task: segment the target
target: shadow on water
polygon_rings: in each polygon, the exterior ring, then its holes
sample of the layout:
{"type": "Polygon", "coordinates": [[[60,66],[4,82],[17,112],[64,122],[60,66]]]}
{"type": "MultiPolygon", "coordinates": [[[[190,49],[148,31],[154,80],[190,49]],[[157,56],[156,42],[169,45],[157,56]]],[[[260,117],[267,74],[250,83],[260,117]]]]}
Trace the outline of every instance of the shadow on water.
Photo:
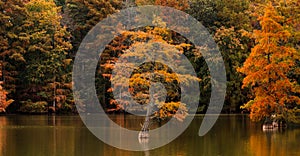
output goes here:
{"type": "MultiPolygon", "coordinates": [[[[93,156],[108,156],[113,155],[132,156],[146,156],[150,155],[177,156],[206,155],[204,156],[227,155],[291,155],[298,155],[300,152],[298,141],[300,138],[300,129],[295,129],[289,128],[283,131],[269,132],[262,132],[261,125],[250,122],[246,116],[238,115],[221,115],[217,122],[211,131],[202,137],[197,136],[199,128],[203,116],[197,116],[186,131],[172,142],[162,147],[153,150],[142,152],[134,152],[118,149],[105,144],[88,131],[78,116],[25,116],[13,115],[11,116],[0,116],[0,155],[7,156],[30,156],[34,155],[53,156],[62,156],[69,155],[80,156],[84,155],[93,156]]],[[[110,117],[117,123],[126,127],[131,127],[131,129],[140,130],[140,124],[143,120],[133,116],[114,115],[110,117]]]]}

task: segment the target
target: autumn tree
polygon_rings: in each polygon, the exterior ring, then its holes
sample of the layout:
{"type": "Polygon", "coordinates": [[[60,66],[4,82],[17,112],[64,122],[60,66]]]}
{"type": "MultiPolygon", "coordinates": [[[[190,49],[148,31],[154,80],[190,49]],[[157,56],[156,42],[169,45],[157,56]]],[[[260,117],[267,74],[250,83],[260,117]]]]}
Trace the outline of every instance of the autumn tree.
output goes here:
{"type": "Polygon", "coordinates": [[[237,68],[241,66],[248,55],[248,48],[245,42],[251,40],[243,37],[241,32],[235,32],[239,30],[237,30],[233,27],[229,28],[222,27],[218,29],[215,34],[214,38],[219,47],[225,63],[227,82],[227,88],[224,107],[223,106],[223,111],[228,112],[238,112],[240,108],[240,104],[246,102],[247,98],[247,94],[246,89],[241,89],[243,76],[242,74],[237,72],[237,68]]]}
{"type": "Polygon", "coordinates": [[[282,25],[285,19],[284,17],[279,15],[276,9],[275,9],[270,2],[264,9],[264,14],[258,17],[261,29],[256,30],[255,29],[251,35],[255,40],[256,45],[251,51],[250,55],[246,60],[241,68],[238,71],[246,75],[243,81],[243,87],[249,87],[253,94],[253,98],[241,108],[247,108],[250,112],[250,118],[254,121],[259,121],[274,114],[274,115],[282,117],[290,121],[296,121],[296,113],[298,110],[300,102],[299,93],[299,84],[296,83],[296,80],[289,77],[289,71],[294,67],[297,60],[299,60],[299,52],[288,43],[291,34],[288,30],[288,27],[282,25]]]}
{"type": "MultiPolygon", "coordinates": [[[[8,92],[5,91],[1,85],[2,85],[3,81],[0,81],[0,113],[3,112],[7,111],[5,109],[14,101],[12,100],[7,100],[7,96],[6,96],[8,92]]],[[[0,77],[2,77],[2,71],[0,71],[0,77]]],[[[2,69],[2,65],[0,62],[0,69],[2,69]]]]}
{"type": "MultiPolygon", "coordinates": [[[[236,112],[240,112],[240,104],[247,101],[247,89],[241,89],[243,77],[241,73],[237,72],[237,68],[244,62],[248,55],[253,42],[246,36],[242,36],[244,31],[250,31],[251,27],[249,24],[250,16],[248,12],[250,1],[246,0],[245,1],[235,0],[191,0],[189,9],[186,9],[188,13],[202,23],[206,27],[213,37],[218,46],[224,60],[226,72],[227,86],[225,101],[223,108],[223,112],[229,113],[236,112]]],[[[201,97],[201,102],[205,107],[209,103],[211,83],[210,82],[210,74],[204,59],[200,57],[198,58],[196,66],[196,70],[202,77],[202,81],[200,82],[202,98],[201,97]]]]}
{"type": "MultiPolygon", "coordinates": [[[[300,21],[300,4],[299,6],[300,1],[299,0],[293,1],[295,0],[282,0],[278,2],[277,6],[278,12],[280,12],[281,15],[285,17],[285,21],[282,23],[288,27],[288,31],[290,32],[291,36],[290,36],[288,41],[290,45],[291,46],[296,49],[297,52],[300,53],[300,29],[299,25],[300,21]]],[[[296,61],[296,66],[294,66],[290,72],[290,77],[296,80],[297,80],[298,84],[300,84],[300,61],[296,61]]]]}
{"type": "MultiPolygon", "coordinates": [[[[153,116],[160,120],[169,118],[173,116],[179,120],[183,120],[187,114],[189,106],[188,103],[180,102],[181,98],[179,97],[185,96],[180,94],[181,92],[179,85],[189,85],[189,81],[198,81],[197,78],[187,74],[186,75],[182,74],[175,73],[172,69],[165,64],[153,61],[154,62],[148,62],[143,64],[139,67],[134,70],[129,80],[129,91],[133,97],[133,99],[139,104],[134,105],[128,101],[124,97],[125,100],[118,102],[122,109],[128,110],[136,112],[142,112],[146,110],[145,106],[149,105],[151,95],[149,91],[152,83],[161,83],[165,89],[156,90],[153,96],[159,99],[161,96],[166,95],[165,99],[160,99],[163,101],[155,101],[154,107],[156,107],[155,116],[153,116]]],[[[164,56],[164,58],[170,58],[171,54],[177,52],[173,50],[176,49],[174,44],[173,46],[166,44],[162,39],[159,43],[163,45],[163,52],[155,51],[158,45],[158,40],[151,41],[151,40],[146,43],[140,42],[134,43],[129,49],[124,52],[121,57],[129,58],[134,56],[135,60],[139,60],[144,59],[145,56],[143,54],[147,53],[151,55],[157,55],[164,56]]],[[[125,70],[115,70],[116,74],[111,81],[118,81],[118,84],[126,84],[126,82],[121,83],[119,81],[123,81],[119,77],[125,70]]],[[[177,63],[173,67],[180,70],[182,63],[179,57],[173,61],[177,63]]],[[[123,66],[126,68],[135,68],[131,63],[125,63],[123,66]]],[[[113,87],[115,89],[119,87],[122,88],[123,86],[118,85],[113,87]]],[[[194,97],[189,97],[187,98],[191,99],[194,97]]],[[[113,98],[111,102],[115,102],[113,98]]]]}
{"type": "MultiPolygon", "coordinates": [[[[14,101],[12,100],[7,100],[7,96],[8,92],[3,89],[2,85],[3,81],[0,81],[0,113],[7,111],[5,109],[14,101]]],[[[3,65],[1,61],[0,63],[0,77],[2,77],[2,69],[3,65]]]]}
{"type": "Polygon", "coordinates": [[[25,62],[24,55],[26,51],[24,45],[27,44],[27,39],[25,34],[23,33],[24,29],[23,24],[24,26],[24,21],[27,17],[27,12],[24,5],[24,2],[20,0],[12,0],[8,1],[0,1],[0,16],[1,16],[0,20],[1,24],[0,29],[0,59],[1,69],[2,77],[1,75],[2,87],[2,91],[4,87],[6,91],[2,92],[3,95],[3,99],[6,99],[6,95],[8,98],[12,98],[16,101],[13,105],[9,106],[14,110],[18,109],[17,102],[18,101],[16,96],[18,91],[19,85],[22,81],[19,75],[24,62],[25,62]]]}
{"type": "MultiPolygon", "coordinates": [[[[181,36],[175,32],[163,28],[153,27],[146,27],[124,32],[113,40],[111,42],[103,52],[99,66],[99,70],[97,70],[96,83],[96,87],[99,98],[104,104],[101,104],[109,111],[123,111],[127,109],[134,109],[134,111],[144,111],[146,110],[138,106],[130,108],[126,105],[130,105],[126,100],[119,103],[114,100],[112,93],[112,89],[110,86],[110,82],[112,81],[111,72],[114,68],[116,62],[120,56],[126,57],[128,54],[135,55],[135,54],[130,53],[134,45],[139,45],[149,41],[159,40],[164,43],[173,45],[173,47],[179,48],[183,52],[191,45],[187,44],[183,44],[186,40],[181,36]],[[107,89],[107,92],[103,91],[103,87],[107,89]],[[108,99],[103,102],[103,98],[108,99]]],[[[131,78],[131,92],[134,99],[144,106],[149,100],[149,71],[145,71],[145,69],[156,69],[160,75],[160,79],[167,78],[168,79],[176,80],[174,76],[168,77],[166,76],[175,75],[175,73],[168,73],[169,69],[162,65],[153,62],[141,65],[140,69],[135,71],[131,78]]],[[[165,106],[161,104],[161,113],[157,112],[156,116],[161,119],[170,117],[174,115],[179,106],[178,96],[179,92],[175,84],[171,85],[171,80],[167,81],[169,82],[163,81],[168,91],[168,97],[165,106]]],[[[173,1],[136,1],[135,4],[131,3],[133,1],[125,1],[131,5],[135,5],[156,4],[173,7],[184,10],[188,6],[188,2],[183,5],[183,2],[175,0],[173,1]]],[[[165,24],[161,21],[170,20],[167,16],[166,17],[158,18],[154,22],[162,22],[161,24],[165,24]]],[[[185,116],[186,111],[181,114],[185,116]]],[[[139,58],[138,54],[136,57],[139,58]]]]}
{"type": "Polygon", "coordinates": [[[1,85],[1,82],[0,85],[0,113],[3,112],[7,111],[5,109],[14,101],[12,100],[7,100],[7,96],[6,96],[8,92],[5,91],[1,85]]]}
{"type": "Polygon", "coordinates": [[[111,1],[103,0],[66,0],[65,3],[65,7],[63,15],[63,19],[62,23],[67,26],[72,36],[71,41],[71,42],[73,46],[72,52],[73,50],[73,57],[76,52],[82,40],[85,36],[96,24],[109,15],[114,13],[122,7],[122,0],[109,0],[111,1]]]}
{"type": "Polygon", "coordinates": [[[20,89],[20,94],[19,98],[21,105],[20,111],[25,112],[44,112],[48,111],[48,106],[52,106],[57,108],[61,108],[65,105],[67,105],[67,96],[71,96],[71,82],[67,78],[68,71],[67,68],[70,61],[66,57],[71,46],[69,42],[69,35],[65,28],[60,25],[61,16],[59,14],[60,8],[56,6],[53,0],[32,0],[24,5],[29,16],[24,20],[23,33],[27,40],[28,41],[24,45],[26,51],[23,57],[25,61],[20,75],[22,78],[23,82],[20,89]]]}
{"type": "Polygon", "coordinates": [[[22,26],[24,23],[24,19],[26,19],[27,15],[24,4],[21,0],[13,0],[9,1],[0,1],[0,13],[1,19],[0,17],[1,22],[0,31],[1,35],[0,36],[0,59],[2,66],[2,75],[3,85],[9,93],[15,94],[16,92],[18,82],[20,82],[18,77],[19,71],[19,67],[23,65],[24,59],[23,54],[25,53],[24,44],[27,44],[27,39],[22,31],[22,26]]]}
{"type": "MultiPolygon", "coordinates": [[[[188,75],[180,75],[184,82],[179,80],[175,73],[170,68],[163,64],[156,62],[147,62],[147,63],[140,65],[140,67],[133,72],[130,78],[129,86],[129,90],[134,100],[139,104],[134,106],[129,102],[125,100],[119,102],[114,99],[112,94],[113,88],[108,88],[108,93],[112,93],[108,96],[108,111],[119,111],[128,110],[136,112],[142,112],[146,111],[146,106],[149,102],[150,97],[149,90],[151,82],[161,82],[164,86],[166,90],[166,100],[156,104],[155,106],[157,109],[154,116],[160,120],[169,118],[175,115],[180,106],[183,111],[178,113],[175,117],[179,120],[183,120],[187,113],[189,107],[188,104],[180,104],[180,92],[179,85],[180,83],[186,85],[191,81],[199,81],[199,78],[188,75]]],[[[160,23],[163,27],[151,27],[139,28],[135,30],[127,31],[123,32],[120,36],[116,37],[107,47],[102,54],[98,72],[105,78],[109,80],[108,83],[115,81],[122,80],[118,77],[112,77],[112,71],[115,67],[115,63],[118,61],[118,57],[127,58],[133,57],[138,60],[143,59],[144,56],[140,55],[149,51],[155,55],[165,55],[168,57],[175,52],[174,49],[176,49],[182,53],[192,53],[192,45],[185,39],[181,36],[165,28],[165,24],[158,16],[155,21],[160,23]],[[153,53],[154,49],[155,49],[151,43],[155,42],[165,44],[165,50],[163,54],[157,54],[153,53]]],[[[125,71],[121,70],[116,72],[121,75],[125,71]]],[[[176,64],[180,64],[181,60],[177,60],[176,64]]],[[[116,87],[122,88],[122,83],[116,87]]],[[[126,67],[131,66],[128,63],[126,67]]],[[[155,93],[159,95],[163,94],[155,93]]],[[[194,97],[188,97],[191,99],[194,97]]]]}

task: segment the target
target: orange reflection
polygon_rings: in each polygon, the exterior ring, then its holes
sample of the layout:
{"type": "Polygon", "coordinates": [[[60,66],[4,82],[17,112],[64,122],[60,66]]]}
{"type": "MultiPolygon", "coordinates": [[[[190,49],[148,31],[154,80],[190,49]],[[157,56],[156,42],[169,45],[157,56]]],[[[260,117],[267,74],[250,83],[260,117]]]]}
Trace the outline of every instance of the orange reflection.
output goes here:
{"type": "Polygon", "coordinates": [[[5,142],[7,139],[6,129],[5,131],[4,127],[8,125],[8,122],[6,117],[4,117],[0,116],[0,155],[3,155],[5,152],[5,148],[6,150],[5,146],[5,142]]]}

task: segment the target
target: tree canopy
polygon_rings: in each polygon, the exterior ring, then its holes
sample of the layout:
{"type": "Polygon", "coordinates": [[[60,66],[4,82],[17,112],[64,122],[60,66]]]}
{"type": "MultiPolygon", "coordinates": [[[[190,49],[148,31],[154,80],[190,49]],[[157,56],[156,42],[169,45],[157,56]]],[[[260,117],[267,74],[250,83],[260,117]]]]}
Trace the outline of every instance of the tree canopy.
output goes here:
{"type": "Polygon", "coordinates": [[[253,31],[252,36],[255,40],[255,45],[252,49],[250,54],[239,71],[245,74],[246,76],[243,81],[243,87],[251,87],[253,94],[253,100],[251,100],[242,107],[250,110],[250,118],[256,121],[258,121],[273,114],[286,117],[287,118],[296,112],[292,113],[294,110],[298,112],[298,106],[300,103],[299,92],[300,94],[299,85],[295,79],[289,77],[289,73],[296,64],[296,61],[299,60],[299,52],[288,42],[291,34],[288,30],[288,26],[281,24],[284,22],[285,18],[279,15],[273,5],[270,3],[264,8],[264,15],[257,17],[260,23],[261,29],[253,31]]]}
{"type": "MultiPolygon", "coordinates": [[[[300,97],[300,55],[300,11],[299,0],[266,1],[262,0],[132,0],[123,1],[118,0],[0,0],[0,111],[12,112],[43,113],[47,112],[66,113],[76,112],[72,92],[72,64],[81,42],[87,33],[100,21],[126,7],[146,5],[159,5],[171,7],[186,12],[202,23],[211,34],[218,46],[225,63],[227,83],[227,92],[223,109],[223,113],[238,113],[246,110],[250,112],[250,116],[253,121],[259,121],[274,114],[294,122],[298,121],[300,97]]],[[[166,21],[173,20],[168,17],[155,18],[155,23],[159,23],[162,27],[144,27],[126,31],[117,36],[108,44],[100,57],[95,79],[97,94],[103,108],[109,112],[122,112],[128,108],[138,111],[145,109],[145,105],[149,102],[149,87],[152,82],[161,83],[165,88],[157,95],[166,95],[165,101],[157,104],[154,116],[163,119],[173,116],[180,106],[180,93],[179,84],[187,83],[191,80],[197,80],[200,86],[200,97],[198,113],[204,113],[210,101],[211,83],[211,76],[207,65],[199,50],[188,40],[176,32],[165,28],[166,21]],[[127,100],[117,102],[114,98],[111,83],[119,77],[111,77],[119,58],[135,56],[137,60],[143,56],[139,53],[145,52],[146,48],[151,49],[156,41],[164,45],[165,55],[175,54],[175,49],[187,57],[195,70],[197,78],[186,75],[177,75],[165,64],[153,61],[142,64],[133,72],[130,78],[130,93],[138,105],[131,107],[127,100]],[[180,76],[184,81],[179,81],[180,76]]],[[[189,103],[185,103],[180,114],[177,119],[182,120],[188,113],[189,103]]],[[[175,64],[181,64],[178,59],[175,64]]]]}

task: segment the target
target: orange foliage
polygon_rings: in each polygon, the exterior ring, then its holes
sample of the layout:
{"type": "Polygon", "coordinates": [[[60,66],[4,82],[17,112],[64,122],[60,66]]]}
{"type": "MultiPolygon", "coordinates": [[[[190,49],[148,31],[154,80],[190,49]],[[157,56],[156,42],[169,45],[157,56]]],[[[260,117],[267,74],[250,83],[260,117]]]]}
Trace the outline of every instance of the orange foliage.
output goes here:
{"type": "Polygon", "coordinates": [[[300,98],[294,95],[300,92],[295,81],[291,80],[288,76],[288,72],[292,69],[295,64],[295,61],[299,59],[299,53],[292,47],[287,44],[288,40],[291,35],[282,24],[284,17],[279,15],[271,3],[265,7],[264,15],[258,18],[260,22],[261,28],[260,30],[254,30],[252,35],[256,42],[256,46],[251,51],[250,55],[244,63],[243,67],[239,68],[238,71],[246,75],[243,81],[243,87],[250,87],[254,95],[254,99],[250,101],[242,107],[250,110],[250,118],[255,121],[259,121],[265,117],[269,116],[273,113],[278,114],[282,114],[287,109],[295,107],[295,104],[300,104],[300,98]]]}
{"type": "Polygon", "coordinates": [[[173,7],[179,10],[185,10],[189,7],[189,3],[188,0],[155,0],[155,5],[160,5],[164,6],[173,7]]]}
{"type": "Polygon", "coordinates": [[[9,94],[3,89],[1,85],[2,83],[0,80],[0,112],[5,112],[5,109],[14,101],[12,100],[7,100],[7,96],[5,95],[9,94]]]}
{"type": "MultiPolygon", "coordinates": [[[[1,85],[4,83],[1,81],[0,82],[0,113],[3,112],[5,112],[5,110],[8,106],[10,104],[14,101],[12,100],[8,100],[7,102],[7,96],[8,92],[7,92],[3,89],[1,85]]],[[[3,64],[4,63],[0,62],[0,77],[2,77],[2,68],[3,64]]]]}

